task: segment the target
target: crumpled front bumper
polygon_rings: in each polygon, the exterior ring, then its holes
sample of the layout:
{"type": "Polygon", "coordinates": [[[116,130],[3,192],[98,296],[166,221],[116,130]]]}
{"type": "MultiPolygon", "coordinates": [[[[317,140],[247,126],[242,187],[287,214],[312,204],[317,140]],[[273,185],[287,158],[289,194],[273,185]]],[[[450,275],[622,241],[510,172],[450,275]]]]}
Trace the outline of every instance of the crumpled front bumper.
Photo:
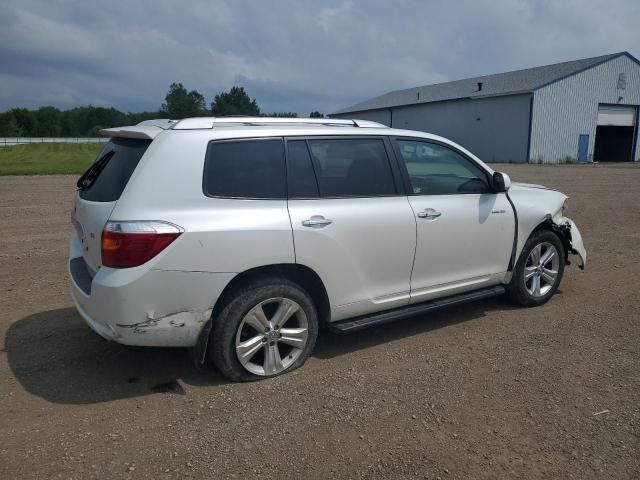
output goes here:
{"type": "Polygon", "coordinates": [[[587,258],[587,253],[583,241],[582,236],[574,221],[561,215],[553,218],[553,222],[562,230],[567,234],[570,248],[569,252],[578,256],[580,260],[579,268],[585,269],[587,258]]]}

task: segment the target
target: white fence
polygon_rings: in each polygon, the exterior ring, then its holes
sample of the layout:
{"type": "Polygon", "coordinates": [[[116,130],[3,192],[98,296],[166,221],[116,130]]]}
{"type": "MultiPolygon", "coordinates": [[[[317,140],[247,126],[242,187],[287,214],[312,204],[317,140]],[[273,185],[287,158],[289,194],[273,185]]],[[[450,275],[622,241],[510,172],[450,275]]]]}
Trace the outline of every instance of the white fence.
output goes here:
{"type": "Polygon", "coordinates": [[[89,138],[83,137],[39,137],[0,137],[0,147],[5,146],[9,146],[21,144],[44,143],[75,143],[79,144],[96,143],[105,143],[110,139],[102,137],[89,138]]]}

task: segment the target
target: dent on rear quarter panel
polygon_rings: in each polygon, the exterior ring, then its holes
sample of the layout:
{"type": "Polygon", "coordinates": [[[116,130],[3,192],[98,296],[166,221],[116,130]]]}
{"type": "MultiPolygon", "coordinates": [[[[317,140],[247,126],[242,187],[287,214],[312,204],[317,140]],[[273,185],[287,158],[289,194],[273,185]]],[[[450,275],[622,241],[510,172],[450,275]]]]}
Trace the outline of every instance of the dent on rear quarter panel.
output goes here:
{"type": "Polygon", "coordinates": [[[123,324],[117,323],[116,326],[122,328],[131,329],[135,333],[146,333],[148,329],[156,328],[169,328],[167,327],[181,328],[191,324],[202,324],[208,320],[213,309],[207,309],[205,310],[181,311],[173,313],[157,316],[155,312],[147,312],[148,319],[144,321],[132,324],[123,324]]]}
{"type": "Polygon", "coordinates": [[[120,334],[121,342],[142,345],[146,343],[141,337],[150,336],[154,339],[150,341],[154,346],[183,347],[191,347],[196,344],[198,337],[204,326],[211,316],[212,309],[202,310],[182,311],[160,316],[156,316],[155,312],[148,312],[147,320],[131,324],[115,324],[120,334]]]}

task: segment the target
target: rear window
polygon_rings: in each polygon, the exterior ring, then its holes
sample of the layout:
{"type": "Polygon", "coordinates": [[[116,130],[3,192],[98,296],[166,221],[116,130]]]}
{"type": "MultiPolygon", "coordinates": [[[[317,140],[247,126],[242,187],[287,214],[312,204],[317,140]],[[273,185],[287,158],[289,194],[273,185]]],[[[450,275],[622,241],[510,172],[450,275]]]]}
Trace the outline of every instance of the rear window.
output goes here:
{"type": "Polygon", "coordinates": [[[267,199],[286,199],[285,162],[284,158],[283,143],[281,139],[259,139],[252,140],[213,142],[208,147],[205,163],[203,185],[204,193],[209,196],[218,197],[267,199]]]}
{"type": "Polygon", "coordinates": [[[151,140],[112,138],[105,146],[95,161],[79,179],[78,184],[80,197],[85,200],[99,202],[112,202],[119,199],[134,170],[150,144],[151,140]]]}

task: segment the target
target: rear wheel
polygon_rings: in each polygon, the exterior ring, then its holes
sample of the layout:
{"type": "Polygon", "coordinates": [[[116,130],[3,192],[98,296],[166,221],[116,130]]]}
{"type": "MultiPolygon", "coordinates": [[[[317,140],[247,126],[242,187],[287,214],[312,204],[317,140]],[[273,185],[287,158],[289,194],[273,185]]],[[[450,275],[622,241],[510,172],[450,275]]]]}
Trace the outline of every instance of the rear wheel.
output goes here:
{"type": "Polygon", "coordinates": [[[249,285],[228,302],[214,321],[209,353],[217,368],[228,378],[235,381],[246,381],[275,376],[295,369],[302,365],[310,354],[315,344],[318,330],[318,322],[316,309],[309,295],[296,284],[284,279],[266,279],[249,285]]]}
{"type": "Polygon", "coordinates": [[[565,263],[565,253],[562,243],[556,234],[544,229],[533,234],[526,243],[514,270],[512,278],[508,288],[509,297],[516,303],[523,306],[536,306],[546,303],[557,290],[563,275],[565,263]]]}

